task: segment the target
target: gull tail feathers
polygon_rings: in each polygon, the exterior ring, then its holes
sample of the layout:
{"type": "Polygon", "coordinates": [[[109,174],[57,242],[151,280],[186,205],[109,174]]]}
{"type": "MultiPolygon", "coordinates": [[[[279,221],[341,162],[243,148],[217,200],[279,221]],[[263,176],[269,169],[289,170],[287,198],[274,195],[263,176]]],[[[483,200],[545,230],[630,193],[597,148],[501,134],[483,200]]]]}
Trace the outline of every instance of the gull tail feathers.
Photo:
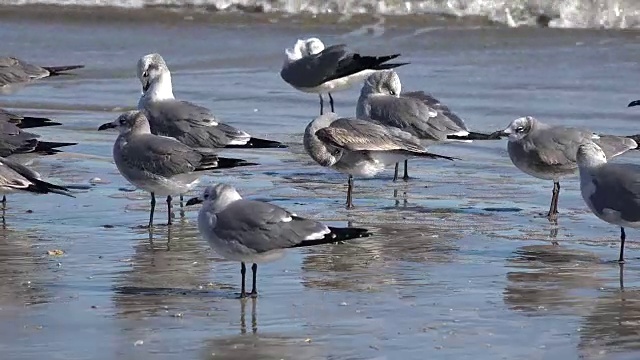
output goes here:
{"type": "Polygon", "coordinates": [[[76,198],[69,191],[66,187],[61,186],[49,183],[42,180],[36,179],[29,179],[32,183],[27,189],[28,191],[41,194],[54,193],[76,198]]]}
{"type": "Polygon", "coordinates": [[[412,156],[421,157],[427,157],[433,159],[437,159],[439,158],[449,160],[451,161],[456,160],[462,160],[459,158],[448,156],[441,155],[428,152],[410,152],[412,156]]]}
{"type": "Polygon", "coordinates": [[[397,54],[382,56],[364,56],[356,54],[354,57],[356,60],[364,65],[364,67],[368,68],[372,70],[383,70],[392,69],[401,66],[405,65],[410,64],[409,62],[399,63],[385,63],[400,56],[402,54],[397,54]]]}
{"type": "Polygon", "coordinates": [[[41,141],[37,143],[37,144],[33,150],[33,152],[36,152],[49,155],[54,154],[60,152],[57,148],[62,147],[76,145],[77,143],[54,142],[41,141]]]}
{"type": "Polygon", "coordinates": [[[499,140],[502,138],[501,137],[498,132],[496,132],[489,134],[473,132],[469,132],[468,134],[460,136],[461,135],[448,135],[447,138],[449,140],[499,140]]]}
{"type": "Polygon", "coordinates": [[[251,137],[247,143],[240,145],[228,145],[224,148],[287,148],[288,146],[276,141],[269,140],[251,137]]]}
{"type": "Polygon", "coordinates": [[[249,162],[243,159],[228,158],[222,157],[218,157],[217,155],[204,153],[202,155],[201,164],[194,170],[197,171],[214,170],[221,169],[238,167],[243,166],[254,166],[260,164],[249,162]]]}
{"type": "Polygon", "coordinates": [[[48,66],[42,67],[46,70],[50,72],[50,76],[64,75],[67,71],[84,68],[86,66],[82,65],[69,65],[67,66],[48,66]]]}
{"type": "Polygon", "coordinates": [[[634,135],[625,136],[625,137],[633,140],[639,145],[633,150],[640,150],[640,134],[638,134],[634,135]]]}
{"type": "Polygon", "coordinates": [[[329,228],[331,232],[325,235],[324,238],[315,240],[305,240],[291,247],[302,247],[326,244],[349,240],[358,238],[362,238],[371,236],[372,234],[368,229],[351,227],[344,228],[330,227],[329,228]]]}
{"type": "Polygon", "coordinates": [[[63,125],[61,123],[55,122],[50,119],[42,117],[24,117],[19,120],[15,125],[22,129],[32,128],[63,125]]]}

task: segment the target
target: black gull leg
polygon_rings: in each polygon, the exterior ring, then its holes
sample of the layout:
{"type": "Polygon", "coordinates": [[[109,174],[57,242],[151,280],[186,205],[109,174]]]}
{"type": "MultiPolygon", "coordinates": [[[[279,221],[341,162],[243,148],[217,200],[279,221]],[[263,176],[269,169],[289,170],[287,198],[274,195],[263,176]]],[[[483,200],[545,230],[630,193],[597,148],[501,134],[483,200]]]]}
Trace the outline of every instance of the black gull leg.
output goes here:
{"type": "Polygon", "coordinates": [[[250,296],[255,298],[258,295],[256,283],[257,275],[257,265],[255,262],[252,266],[253,281],[252,282],[252,290],[250,294],[250,296]]]}

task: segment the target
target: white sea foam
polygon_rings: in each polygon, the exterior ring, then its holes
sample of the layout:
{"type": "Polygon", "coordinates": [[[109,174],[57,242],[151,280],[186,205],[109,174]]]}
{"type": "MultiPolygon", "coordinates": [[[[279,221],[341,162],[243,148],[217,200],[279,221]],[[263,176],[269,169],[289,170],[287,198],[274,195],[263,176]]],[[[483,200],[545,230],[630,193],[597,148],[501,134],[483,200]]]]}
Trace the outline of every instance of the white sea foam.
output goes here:
{"type": "Polygon", "coordinates": [[[268,12],[299,13],[312,13],[316,14],[329,13],[351,14],[368,13],[396,15],[443,14],[460,17],[479,16],[510,26],[534,25],[541,21],[552,27],[575,28],[640,28],[640,0],[634,0],[186,0],[9,0],[0,0],[0,4],[15,5],[41,4],[67,6],[108,6],[132,8],[140,8],[148,6],[188,7],[204,7],[221,11],[242,11],[247,10],[268,12]]]}

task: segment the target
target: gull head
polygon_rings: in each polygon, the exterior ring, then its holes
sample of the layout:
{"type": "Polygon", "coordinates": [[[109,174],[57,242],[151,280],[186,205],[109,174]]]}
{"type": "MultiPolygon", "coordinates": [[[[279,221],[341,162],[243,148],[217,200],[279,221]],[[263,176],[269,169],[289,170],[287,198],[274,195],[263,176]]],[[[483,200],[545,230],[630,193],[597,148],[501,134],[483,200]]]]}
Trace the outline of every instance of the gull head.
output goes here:
{"type": "Polygon", "coordinates": [[[324,44],[320,39],[313,37],[305,40],[304,41],[304,46],[303,55],[306,56],[313,55],[317,54],[321,52],[325,49],[325,45],[324,44]]]}
{"type": "Polygon", "coordinates": [[[602,149],[596,144],[592,142],[585,142],[579,146],[577,151],[576,158],[577,163],[580,168],[592,168],[607,163],[607,159],[606,155],[602,149]]]}
{"type": "Polygon", "coordinates": [[[399,97],[401,90],[401,82],[399,77],[395,71],[391,70],[382,70],[370,75],[365,81],[362,90],[363,93],[372,94],[389,95],[399,97]]]}
{"type": "Polygon", "coordinates": [[[168,86],[164,83],[168,82],[169,90],[171,90],[170,73],[167,65],[162,56],[156,53],[148,54],[140,58],[137,65],[137,75],[141,83],[143,94],[146,94],[153,85],[159,86],[161,85],[168,86]]]}
{"type": "Polygon", "coordinates": [[[522,139],[530,133],[534,127],[537,120],[531,116],[526,116],[515,119],[511,122],[508,127],[503,130],[496,132],[500,135],[508,136],[509,141],[517,141],[522,139]]]}
{"type": "Polygon", "coordinates": [[[129,111],[122,114],[113,122],[106,123],[100,126],[97,130],[118,129],[121,135],[125,135],[131,133],[150,133],[150,128],[149,123],[147,118],[143,112],[136,110],[132,110],[134,111],[129,111]]]}
{"type": "Polygon", "coordinates": [[[293,47],[285,49],[285,54],[286,56],[285,63],[289,63],[300,59],[306,56],[313,55],[317,54],[323,51],[325,47],[322,41],[317,38],[314,37],[306,39],[298,39],[293,47]]]}
{"type": "Polygon", "coordinates": [[[202,210],[218,212],[222,210],[232,203],[242,198],[235,188],[233,186],[226,184],[220,183],[206,187],[200,196],[189,199],[185,205],[189,206],[202,203],[203,205],[202,210]]]}

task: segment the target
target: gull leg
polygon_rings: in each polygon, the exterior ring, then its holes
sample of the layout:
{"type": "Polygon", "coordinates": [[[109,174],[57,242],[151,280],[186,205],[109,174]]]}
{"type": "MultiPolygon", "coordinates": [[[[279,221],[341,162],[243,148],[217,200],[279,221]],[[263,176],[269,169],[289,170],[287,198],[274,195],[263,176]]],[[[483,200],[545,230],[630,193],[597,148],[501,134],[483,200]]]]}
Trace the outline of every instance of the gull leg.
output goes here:
{"type": "Polygon", "coordinates": [[[184,208],[184,204],[183,206],[184,199],[183,194],[180,194],[180,214],[181,218],[183,218],[185,217],[184,208]]]}
{"type": "Polygon", "coordinates": [[[624,247],[626,236],[624,228],[625,227],[621,227],[621,238],[620,236],[621,241],[621,245],[620,250],[618,263],[622,264],[624,263],[624,247]]]}
{"type": "Polygon", "coordinates": [[[153,220],[155,207],[156,203],[155,195],[152,191],[151,194],[151,208],[149,222],[149,228],[151,229],[153,226],[153,220]]]}
{"type": "Polygon", "coordinates": [[[253,263],[252,268],[253,279],[252,284],[252,290],[250,294],[249,295],[254,298],[257,297],[258,294],[256,285],[257,273],[257,264],[255,263],[253,263]]]}
{"type": "Polygon", "coordinates": [[[396,163],[395,166],[395,170],[393,180],[393,182],[396,182],[398,178],[399,167],[399,163],[396,163]]]}
{"type": "Polygon", "coordinates": [[[7,196],[3,195],[1,202],[3,206],[3,209],[6,205],[6,201],[7,203],[6,197],[7,196]]]}
{"type": "Polygon", "coordinates": [[[245,289],[246,268],[246,266],[244,262],[241,262],[241,281],[242,281],[241,285],[241,289],[240,298],[244,298],[248,296],[247,295],[245,289]]]}
{"type": "Polygon", "coordinates": [[[323,115],[323,97],[321,93],[319,94],[320,102],[320,115],[323,115]]]}
{"type": "Polygon", "coordinates": [[[330,101],[331,111],[334,112],[335,112],[334,107],[334,101],[332,97],[331,93],[328,93],[328,94],[330,101]]]}
{"type": "Polygon", "coordinates": [[[554,185],[552,194],[552,198],[550,208],[547,216],[549,220],[549,221],[553,222],[557,221],[558,207],[558,201],[560,189],[560,185],[559,182],[554,181],[554,185]]]}
{"type": "Polygon", "coordinates": [[[349,174],[348,183],[347,200],[346,204],[346,208],[349,209],[353,209],[354,207],[352,201],[353,181],[353,176],[349,174]]]}
{"type": "Polygon", "coordinates": [[[408,170],[408,162],[407,158],[404,162],[404,174],[403,179],[406,183],[409,179],[408,170]]]}
{"type": "Polygon", "coordinates": [[[172,225],[172,197],[169,195],[166,200],[168,208],[167,210],[168,212],[168,220],[167,224],[168,226],[172,225]]]}

